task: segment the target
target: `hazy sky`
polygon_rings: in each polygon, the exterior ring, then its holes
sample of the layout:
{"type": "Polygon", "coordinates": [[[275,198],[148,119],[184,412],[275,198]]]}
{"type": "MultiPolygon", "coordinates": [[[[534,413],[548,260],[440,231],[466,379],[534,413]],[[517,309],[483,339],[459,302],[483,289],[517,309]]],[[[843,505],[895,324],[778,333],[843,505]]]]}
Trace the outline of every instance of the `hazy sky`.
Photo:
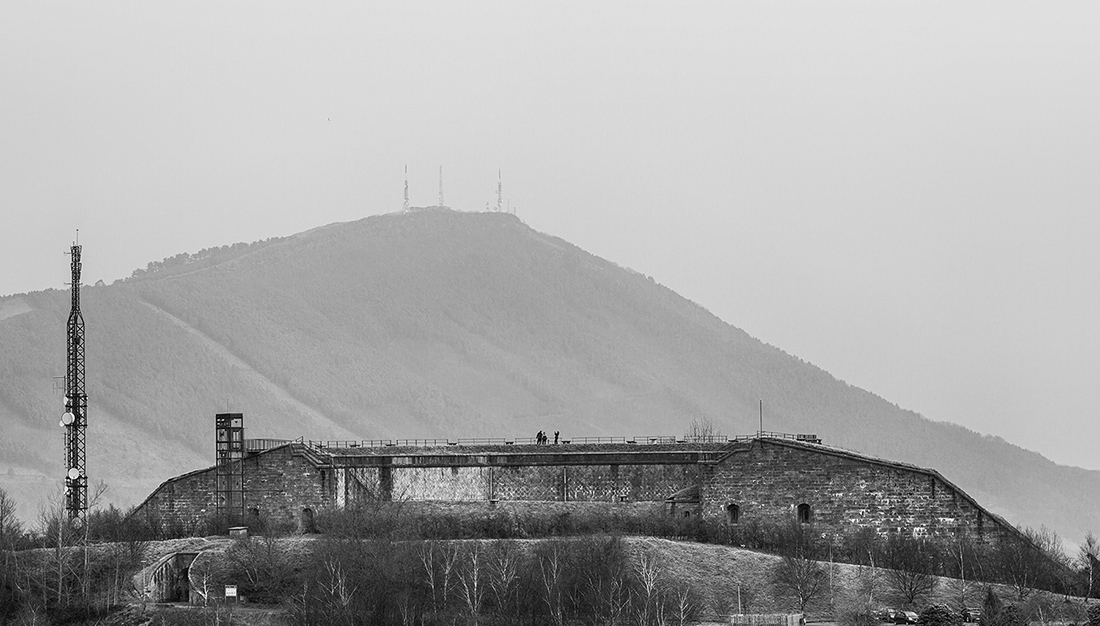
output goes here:
{"type": "Polygon", "coordinates": [[[476,211],[495,199],[497,168],[503,169],[505,193],[527,224],[651,276],[751,334],[907,408],[1004,438],[1064,463],[1100,469],[1100,246],[1100,2],[752,3],[326,3],[88,3],[0,2],[0,295],[64,286],[68,269],[63,252],[80,228],[87,282],[118,279],[153,260],[216,245],[291,234],[321,225],[401,208],[403,165],[408,164],[413,204],[436,203],[438,165],[444,166],[446,204],[476,211]]]}

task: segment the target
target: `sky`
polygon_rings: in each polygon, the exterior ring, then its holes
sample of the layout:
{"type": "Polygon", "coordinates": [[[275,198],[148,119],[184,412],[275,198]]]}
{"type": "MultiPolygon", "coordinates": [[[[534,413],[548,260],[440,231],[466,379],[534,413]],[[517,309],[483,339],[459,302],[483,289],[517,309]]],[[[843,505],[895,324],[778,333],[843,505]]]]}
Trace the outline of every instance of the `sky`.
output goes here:
{"type": "Polygon", "coordinates": [[[1063,464],[1100,469],[1100,324],[1100,2],[925,2],[541,2],[105,3],[0,2],[0,296],[64,286],[69,268],[63,255],[79,228],[86,282],[111,282],[164,257],[240,241],[249,242],[401,209],[405,165],[414,206],[437,203],[439,165],[444,166],[445,204],[459,210],[484,210],[502,173],[505,199],[529,225],[648,275],[752,335],[910,410],[1003,438],[1063,464]]]}

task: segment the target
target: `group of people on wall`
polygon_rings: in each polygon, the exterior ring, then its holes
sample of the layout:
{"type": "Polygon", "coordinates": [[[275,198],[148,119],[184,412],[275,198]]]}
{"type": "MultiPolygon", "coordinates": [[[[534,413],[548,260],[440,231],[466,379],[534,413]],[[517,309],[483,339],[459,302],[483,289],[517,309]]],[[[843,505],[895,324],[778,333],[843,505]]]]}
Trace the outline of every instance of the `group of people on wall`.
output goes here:
{"type": "MultiPolygon", "coordinates": [[[[545,445],[549,443],[549,436],[545,432],[540,430],[536,435],[535,441],[536,445],[545,445]]],[[[559,439],[560,431],[555,431],[553,444],[556,445],[559,443],[559,439]]]]}

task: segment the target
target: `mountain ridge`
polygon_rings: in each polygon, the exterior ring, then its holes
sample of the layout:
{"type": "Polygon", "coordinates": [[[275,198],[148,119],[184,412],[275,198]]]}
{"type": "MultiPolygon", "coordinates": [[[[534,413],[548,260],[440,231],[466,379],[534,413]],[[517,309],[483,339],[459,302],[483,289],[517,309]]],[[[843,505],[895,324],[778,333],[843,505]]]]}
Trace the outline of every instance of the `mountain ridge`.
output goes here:
{"type": "MultiPolygon", "coordinates": [[[[164,478],[208,464],[212,454],[210,414],[232,407],[245,413],[249,435],[315,439],[449,437],[558,430],[571,435],[681,434],[694,417],[709,418],[729,434],[756,432],[758,398],[764,398],[766,429],[818,433],[830,444],[936,469],[992,510],[1017,524],[1046,524],[1072,540],[1097,527],[1100,472],[1061,465],[1014,444],[946,422],[936,422],[835,377],[819,367],[754,338],[645,275],[590,254],[560,238],[534,231],[512,215],[439,211],[384,215],[318,227],[292,236],[183,254],[152,264],[123,281],[83,289],[88,335],[90,412],[89,467],[94,479],[98,464],[118,487],[117,500],[133,504],[164,478]],[[134,433],[131,444],[143,459],[132,467],[93,447],[97,409],[114,416],[134,433]]],[[[41,436],[61,438],[40,416],[53,416],[52,370],[62,368],[68,292],[50,290],[0,298],[0,310],[15,297],[30,309],[0,320],[0,424],[20,423],[41,436]]],[[[37,470],[46,472],[59,454],[40,454],[37,470]]],[[[5,465],[16,467],[0,446],[0,485],[5,465]]]]}

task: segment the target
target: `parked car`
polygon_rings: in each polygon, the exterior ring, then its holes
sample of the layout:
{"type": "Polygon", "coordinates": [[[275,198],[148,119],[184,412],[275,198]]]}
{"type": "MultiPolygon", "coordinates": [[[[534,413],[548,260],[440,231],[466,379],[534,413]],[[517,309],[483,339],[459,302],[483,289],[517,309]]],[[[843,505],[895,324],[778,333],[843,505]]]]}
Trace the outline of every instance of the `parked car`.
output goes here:
{"type": "Polygon", "coordinates": [[[894,617],[894,624],[916,624],[919,617],[914,611],[897,611],[894,617]]]}
{"type": "Polygon", "coordinates": [[[965,607],[961,614],[963,621],[968,623],[979,622],[981,615],[981,608],[965,607]]]}
{"type": "Polygon", "coordinates": [[[873,616],[880,621],[886,623],[894,623],[895,615],[899,612],[892,608],[882,608],[874,611],[873,616]]]}

